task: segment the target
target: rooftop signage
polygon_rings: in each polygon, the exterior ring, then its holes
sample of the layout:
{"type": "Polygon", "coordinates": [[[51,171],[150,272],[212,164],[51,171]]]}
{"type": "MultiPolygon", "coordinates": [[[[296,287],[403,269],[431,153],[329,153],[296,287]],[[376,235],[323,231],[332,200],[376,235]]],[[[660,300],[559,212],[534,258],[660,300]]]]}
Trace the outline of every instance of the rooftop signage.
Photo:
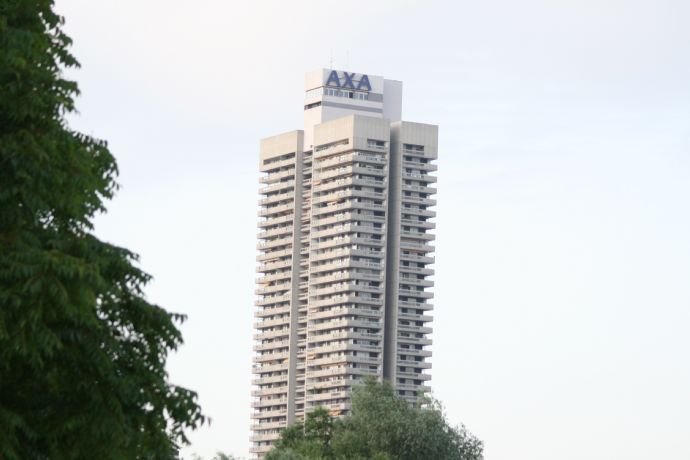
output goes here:
{"type": "Polygon", "coordinates": [[[355,90],[362,90],[371,91],[372,89],[368,76],[366,74],[362,74],[357,81],[355,73],[342,72],[342,78],[336,70],[332,70],[326,82],[326,86],[332,86],[340,88],[349,88],[355,90]]]}

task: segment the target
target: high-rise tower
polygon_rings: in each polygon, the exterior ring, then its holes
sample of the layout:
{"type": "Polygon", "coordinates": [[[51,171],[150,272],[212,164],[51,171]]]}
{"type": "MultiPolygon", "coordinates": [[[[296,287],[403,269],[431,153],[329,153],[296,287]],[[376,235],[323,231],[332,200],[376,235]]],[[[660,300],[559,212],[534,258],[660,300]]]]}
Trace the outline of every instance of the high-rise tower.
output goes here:
{"type": "Polygon", "coordinates": [[[432,251],[433,201],[437,151],[437,126],[401,121],[402,83],[370,75],[322,69],[306,75],[305,128],[261,140],[260,157],[260,189],[258,277],[252,415],[252,453],[260,457],[268,451],[281,430],[315,407],[324,406],[337,416],[349,413],[351,388],[366,375],[390,381],[402,397],[414,402],[419,391],[428,391],[431,323],[432,251]]]}

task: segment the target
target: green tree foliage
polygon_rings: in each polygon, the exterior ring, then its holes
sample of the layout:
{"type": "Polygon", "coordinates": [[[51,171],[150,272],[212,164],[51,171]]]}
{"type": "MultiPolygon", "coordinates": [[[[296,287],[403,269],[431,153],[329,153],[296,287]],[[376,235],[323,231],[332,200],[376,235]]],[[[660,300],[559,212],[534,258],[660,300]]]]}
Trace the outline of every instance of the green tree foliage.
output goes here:
{"type": "Polygon", "coordinates": [[[482,460],[483,444],[463,427],[456,428],[448,425],[439,402],[426,398],[420,406],[412,406],[397,396],[389,383],[380,384],[372,380],[355,389],[352,400],[352,415],[335,421],[324,408],[319,408],[307,415],[306,420],[284,430],[274,449],[267,455],[267,460],[324,460],[328,459],[349,460],[418,460],[423,459],[446,460],[482,460]]]}
{"type": "MultiPolygon", "coordinates": [[[[227,454],[221,451],[217,451],[215,455],[213,456],[211,460],[242,460],[230,454],[227,454]]],[[[192,460],[205,460],[200,455],[196,454],[192,454],[192,460]]]]}
{"type": "Polygon", "coordinates": [[[226,454],[220,451],[218,451],[212,460],[235,460],[235,457],[229,454],[226,454]]]}
{"type": "Polygon", "coordinates": [[[169,383],[165,369],[166,356],[183,342],[175,322],[184,319],[146,301],[142,290],[150,277],[135,267],[136,256],[128,250],[101,242],[92,233],[92,220],[116,190],[117,165],[104,142],[71,130],[63,117],[73,111],[77,85],[63,77],[63,70],[79,65],[69,52],[70,40],[61,30],[63,19],[54,13],[52,0],[0,0],[0,460],[67,459],[168,459],[174,456],[178,445],[186,442],[185,431],[205,422],[193,392],[169,383]]]}

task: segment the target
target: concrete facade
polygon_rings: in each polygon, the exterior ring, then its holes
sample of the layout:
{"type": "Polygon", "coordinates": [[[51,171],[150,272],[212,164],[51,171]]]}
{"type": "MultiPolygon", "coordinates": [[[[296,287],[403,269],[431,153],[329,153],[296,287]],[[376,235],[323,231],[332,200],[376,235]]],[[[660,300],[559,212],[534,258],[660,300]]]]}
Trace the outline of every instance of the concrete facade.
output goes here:
{"type": "Polygon", "coordinates": [[[281,430],[319,405],[328,408],[333,415],[346,415],[350,410],[351,388],[367,376],[390,381],[402,397],[414,402],[419,392],[428,392],[432,298],[433,233],[434,199],[438,130],[436,126],[401,121],[402,82],[361,74],[323,69],[306,74],[305,131],[294,131],[261,140],[260,160],[259,243],[256,313],[251,452],[260,459],[280,435],[281,430]]]}

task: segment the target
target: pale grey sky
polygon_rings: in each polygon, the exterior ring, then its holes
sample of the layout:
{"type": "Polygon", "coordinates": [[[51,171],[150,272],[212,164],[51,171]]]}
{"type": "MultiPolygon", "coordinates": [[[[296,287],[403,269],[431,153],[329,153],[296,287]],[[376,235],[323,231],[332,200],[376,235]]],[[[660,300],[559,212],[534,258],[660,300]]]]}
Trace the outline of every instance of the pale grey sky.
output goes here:
{"type": "Polygon", "coordinates": [[[142,267],[156,277],[147,291],[151,300],[190,317],[183,329],[186,343],[170,362],[171,380],[196,390],[213,424],[192,434],[193,446],[185,451],[209,456],[217,449],[244,456],[248,450],[259,138],[302,127],[303,73],[335,62],[333,66],[404,81],[403,118],[440,125],[436,284],[432,386],[454,422],[463,422],[486,443],[486,460],[687,460],[690,456],[690,50],[690,1],[567,1],[294,1],[56,0],[83,69],[71,73],[83,89],[73,127],[108,140],[120,164],[122,188],[96,226],[99,236],[140,253],[142,267]]]}

